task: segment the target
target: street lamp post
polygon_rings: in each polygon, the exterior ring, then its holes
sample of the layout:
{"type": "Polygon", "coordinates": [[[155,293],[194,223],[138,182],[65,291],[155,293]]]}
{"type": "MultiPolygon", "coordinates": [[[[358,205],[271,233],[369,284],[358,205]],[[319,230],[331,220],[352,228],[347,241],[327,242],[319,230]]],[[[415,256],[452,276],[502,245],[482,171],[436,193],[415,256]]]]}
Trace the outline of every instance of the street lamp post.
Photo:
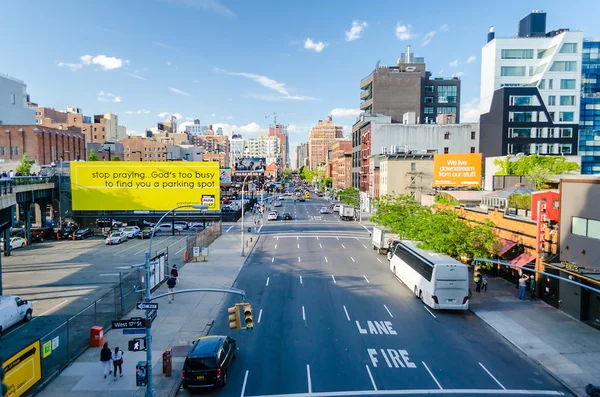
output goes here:
{"type": "Polygon", "coordinates": [[[245,211],[244,192],[244,188],[247,178],[251,175],[249,174],[244,177],[242,184],[241,199],[242,216],[241,229],[241,245],[242,243],[241,256],[245,256],[244,239],[244,216],[245,211]]]}
{"type": "MultiPolygon", "coordinates": [[[[147,376],[147,386],[145,396],[148,397],[154,397],[154,393],[152,377],[152,339],[151,324],[146,324],[146,354],[147,376]]],[[[150,263],[152,244],[156,226],[155,227],[152,232],[149,242],[149,248],[145,256],[145,302],[151,302],[150,268],[150,263]]],[[[174,211],[180,208],[191,207],[195,209],[205,210],[208,209],[208,205],[192,204],[185,205],[181,205],[174,208],[165,213],[155,225],[160,225],[165,217],[174,211]]],[[[146,310],[146,321],[149,321],[151,310],[146,310]]]]}

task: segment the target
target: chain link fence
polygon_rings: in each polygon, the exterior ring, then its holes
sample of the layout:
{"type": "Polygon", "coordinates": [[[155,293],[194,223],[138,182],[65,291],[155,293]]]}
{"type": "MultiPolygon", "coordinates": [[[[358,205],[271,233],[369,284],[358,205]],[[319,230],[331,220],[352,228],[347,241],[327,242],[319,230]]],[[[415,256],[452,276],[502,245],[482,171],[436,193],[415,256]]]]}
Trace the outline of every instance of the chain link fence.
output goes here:
{"type": "Polygon", "coordinates": [[[193,260],[193,247],[199,247],[201,253],[203,248],[206,248],[222,234],[222,225],[221,221],[213,223],[208,227],[201,232],[194,235],[188,236],[186,242],[186,255],[187,261],[193,260]]]}

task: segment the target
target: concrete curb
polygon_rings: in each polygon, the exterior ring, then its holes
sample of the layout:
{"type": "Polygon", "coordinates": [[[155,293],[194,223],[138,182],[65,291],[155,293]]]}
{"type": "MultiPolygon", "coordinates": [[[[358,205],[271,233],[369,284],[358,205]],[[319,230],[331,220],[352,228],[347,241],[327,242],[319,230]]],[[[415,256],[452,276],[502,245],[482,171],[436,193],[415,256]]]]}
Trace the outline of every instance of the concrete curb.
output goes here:
{"type": "Polygon", "coordinates": [[[505,340],[520,351],[540,367],[553,378],[557,381],[572,393],[576,396],[582,397],[586,397],[586,394],[582,394],[577,391],[569,385],[565,383],[565,381],[553,372],[546,368],[543,364],[533,357],[531,356],[524,350],[502,334],[491,324],[482,317],[479,316],[476,312],[469,308],[468,311],[474,314],[479,318],[505,340]]]}

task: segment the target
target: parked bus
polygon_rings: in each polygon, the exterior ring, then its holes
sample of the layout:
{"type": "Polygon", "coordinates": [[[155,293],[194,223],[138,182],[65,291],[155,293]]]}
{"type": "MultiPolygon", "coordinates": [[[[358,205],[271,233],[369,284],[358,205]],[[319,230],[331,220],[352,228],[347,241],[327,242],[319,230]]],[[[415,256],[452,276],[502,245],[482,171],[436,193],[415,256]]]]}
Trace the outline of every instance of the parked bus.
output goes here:
{"type": "Polygon", "coordinates": [[[403,240],[396,242],[390,262],[390,269],[398,279],[402,281],[424,304],[434,309],[467,310],[469,297],[469,280],[468,269],[466,265],[448,256],[434,252],[417,248],[417,242],[403,240]]]}

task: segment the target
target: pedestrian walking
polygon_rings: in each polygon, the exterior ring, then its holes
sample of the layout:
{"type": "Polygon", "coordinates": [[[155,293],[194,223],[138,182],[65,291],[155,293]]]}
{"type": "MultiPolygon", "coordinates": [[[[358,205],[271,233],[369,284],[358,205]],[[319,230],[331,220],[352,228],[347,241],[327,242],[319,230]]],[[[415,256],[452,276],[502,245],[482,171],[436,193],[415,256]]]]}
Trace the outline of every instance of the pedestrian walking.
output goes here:
{"type": "Polygon", "coordinates": [[[488,278],[487,273],[484,273],[482,276],[482,289],[487,293],[488,278]]]}
{"type": "Polygon", "coordinates": [[[477,274],[475,277],[476,288],[476,292],[479,293],[481,292],[482,279],[480,274],[477,274]]]}
{"type": "Polygon", "coordinates": [[[522,275],[520,279],[518,280],[519,290],[519,299],[521,300],[525,300],[526,294],[526,289],[527,275],[522,275]]]}
{"type": "Polygon", "coordinates": [[[170,273],[171,277],[178,279],[179,275],[178,273],[178,269],[176,264],[174,264],[172,268],[170,273]]]}
{"type": "Polygon", "coordinates": [[[104,376],[104,378],[106,378],[108,374],[112,374],[112,370],[111,365],[112,354],[111,350],[108,345],[108,343],[104,343],[103,347],[100,353],[100,360],[103,366],[104,376]]]}
{"type": "Polygon", "coordinates": [[[172,276],[167,280],[167,284],[168,290],[170,294],[168,297],[168,302],[170,305],[171,301],[174,301],[174,291],[177,281],[178,280],[174,277],[172,276]]]}
{"type": "Polygon", "coordinates": [[[114,375],[114,381],[118,380],[117,379],[117,369],[120,373],[119,377],[123,376],[122,370],[123,358],[123,351],[119,349],[118,345],[112,354],[113,367],[114,375]]]}
{"type": "Polygon", "coordinates": [[[531,300],[535,300],[536,298],[536,283],[535,276],[534,274],[530,276],[530,296],[531,300]]]}

